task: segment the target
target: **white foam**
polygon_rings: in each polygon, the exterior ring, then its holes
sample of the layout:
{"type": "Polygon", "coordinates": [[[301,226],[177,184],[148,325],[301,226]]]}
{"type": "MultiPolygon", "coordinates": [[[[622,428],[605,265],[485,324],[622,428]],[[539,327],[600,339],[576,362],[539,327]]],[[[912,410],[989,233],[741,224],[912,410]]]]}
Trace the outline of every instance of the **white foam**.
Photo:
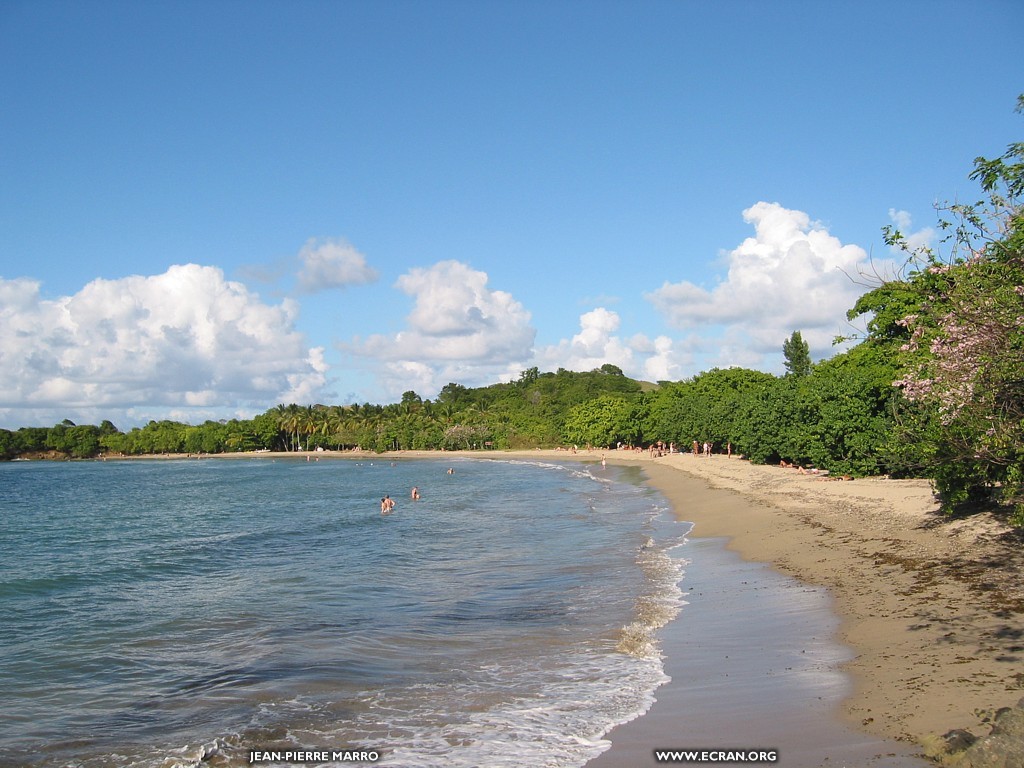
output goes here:
{"type": "MultiPolygon", "coordinates": [[[[610,746],[603,737],[611,728],[646,713],[654,701],[653,690],[668,681],[659,659],[630,657],[621,653],[576,653],[560,668],[540,672],[545,679],[533,692],[508,699],[497,697],[493,706],[445,713],[449,720],[425,728],[422,724],[438,718],[432,702],[486,700],[485,692],[467,687],[467,691],[425,689],[421,705],[406,711],[391,711],[387,699],[379,699],[371,711],[378,722],[387,722],[388,737],[367,740],[358,746],[380,750],[384,755],[379,764],[384,766],[473,768],[484,765],[495,768],[530,765],[566,768],[581,766],[610,746]]],[[[519,679],[538,671],[509,668],[494,670],[496,682],[519,679]]]]}

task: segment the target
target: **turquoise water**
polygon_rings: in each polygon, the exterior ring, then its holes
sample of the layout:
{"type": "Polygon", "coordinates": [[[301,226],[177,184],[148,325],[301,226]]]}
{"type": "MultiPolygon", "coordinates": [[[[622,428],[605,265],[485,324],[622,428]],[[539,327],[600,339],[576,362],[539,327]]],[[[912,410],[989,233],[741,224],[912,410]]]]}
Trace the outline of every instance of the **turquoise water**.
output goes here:
{"type": "Polygon", "coordinates": [[[383,766],[580,766],[605,748],[604,733],[648,709],[655,689],[666,681],[654,632],[679,610],[682,563],[671,551],[682,542],[687,526],[671,521],[664,498],[644,486],[636,468],[460,460],[359,461],[324,458],[319,461],[258,459],[55,463],[17,462],[0,465],[0,686],[6,712],[0,723],[0,764],[23,766],[191,766],[214,756],[220,765],[246,765],[250,749],[375,749],[383,766]],[[383,494],[397,499],[393,515],[379,514],[383,494]],[[417,502],[408,497],[413,485],[423,494],[417,502]]]}

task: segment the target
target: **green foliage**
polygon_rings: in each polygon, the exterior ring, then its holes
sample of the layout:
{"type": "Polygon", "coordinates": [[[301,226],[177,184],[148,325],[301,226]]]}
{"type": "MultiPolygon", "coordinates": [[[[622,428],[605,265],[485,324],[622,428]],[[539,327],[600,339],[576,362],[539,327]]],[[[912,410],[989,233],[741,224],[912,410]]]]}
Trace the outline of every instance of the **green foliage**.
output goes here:
{"type": "Polygon", "coordinates": [[[716,369],[684,382],[664,386],[651,399],[644,428],[645,439],[674,443],[684,451],[695,441],[712,443],[714,451],[724,451],[728,445],[754,463],[775,463],[783,460],[800,465],[824,468],[834,472],[859,476],[886,471],[885,449],[889,441],[895,370],[879,352],[865,345],[813,367],[807,375],[778,377],[746,369],[716,369]]]}
{"type": "Polygon", "coordinates": [[[806,392],[809,434],[807,459],[812,465],[827,467],[836,472],[860,476],[889,472],[885,449],[890,440],[895,394],[892,383],[896,370],[891,361],[876,348],[863,345],[816,366],[810,378],[810,386],[806,392]]]}
{"type": "Polygon", "coordinates": [[[49,431],[47,428],[37,427],[24,427],[17,430],[15,434],[15,446],[18,454],[38,452],[46,450],[46,442],[49,431]]]}
{"type": "Polygon", "coordinates": [[[168,421],[154,421],[123,434],[107,421],[100,428],[63,423],[50,428],[0,434],[0,448],[7,457],[18,455],[27,444],[81,458],[103,451],[126,454],[209,453],[267,449],[292,450],[361,448],[370,451],[548,447],[570,443],[599,446],[640,445],[661,441],[687,450],[692,440],[712,442],[719,451],[727,444],[756,462],[786,460],[860,474],[878,471],[884,464],[884,446],[893,370],[879,363],[885,356],[858,351],[811,368],[809,375],[782,377],[744,369],[717,369],[647,392],[613,365],[586,372],[541,373],[531,368],[515,382],[474,389],[450,383],[435,403],[409,392],[397,404],[339,406],[282,404],[250,420],[210,421],[194,426],[168,421]]]}
{"type": "MultiPolygon", "coordinates": [[[[514,448],[547,447],[563,444],[565,419],[572,408],[607,394],[631,403],[640,402],[640,384],[626,377],[618,367],[607,364],[596,370],[582,373],[563,370],[542,374],[535,367],[523,372],[518,381],[473,389],[451,382],[443,388],[436,402],[424,400],[412,390],[405,392],[399,403],[384,406],[370,404],[341,406],[281,404],[250,420],[210,421],[195,426],[169,421],[156,421],[122,434],[107,420],[99,427],[78,427],[67,421],[50,428],[24,428],[16,432],[0,432],[0,457],[12,458],[25,453],[53,450],[75,457],[94,456],[103,451],[127,455],[181,453],[214,453],[268,449],[284,451],[359,448],[372,451],[471,448],[514,448]]],[[[640,438],[637,425],[623,428],[620,433],[631,440],[640,438]]]]}
{"type": "Polygon", "coordinates": [[[99,451],[99,445],[100,429],[89,425],[77,426],[66,420],[48,430],[45,444],[47,449],[59,452],[75,458],[85,458],[93,456],[99,451]]]}
{"type": "Polygon", "coordinates": [[[638,404],[623,397],[614,395],[601,395],[591,400],[572,407],[565,420],[564,433],[567,441],[574,444],[604,447],[615,447],[619,443],[633,445],[639,442],[641,434],[638,404]]]}
{"type": "Polygon", "coordinates": [[[5,429],[0,429],[0,460],[8,460],[13,458],[19,454],[15,433],[5,429]]]}

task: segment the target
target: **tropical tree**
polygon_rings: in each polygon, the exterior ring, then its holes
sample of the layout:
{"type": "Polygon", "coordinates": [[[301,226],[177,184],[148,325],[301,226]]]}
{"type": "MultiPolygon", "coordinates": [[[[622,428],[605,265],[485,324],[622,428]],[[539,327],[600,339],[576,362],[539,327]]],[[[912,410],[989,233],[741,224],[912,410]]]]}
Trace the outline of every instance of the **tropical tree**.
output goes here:
{"type": "Polygon", "coordinates": [[[298,405],[293,403],[285,406],[281,416],[281,428],[289,437],[290,450],[295,451],[300,450],[301,444],[300,437],[303,425],[303,409],[298,405]]]}
{"type": "Polygon", "coordinates": [[[795,376],[805,376],[810,374],[812,365],[808,344],[803,338],[801,332],[797,330],[783,343],[784,364],[788,374],[795,376]]]}
{"type": "MultiPolygon", "coordinates": [[[[898,351],[903,370],[896,382],[908,404],[899,417],[900,440],[907,446],[900,458],[932,478],[946,507],[993,498],[1016,506],[1016,520],[1024,524],[1024,240],[1024,143],[1014,143],[997,159],[976,158],[971,178],[979,182],[987,197],[971,204],[947,204],[939,208],[947,253],[944,257],[929,249],[911,251],[901,232],[887,230],[887,241],[908,251],[911,269],[905,278],[883,287],[874,300],[895,299],[896,309],[885,312],[888,333],[901,341],[898,351]]],[[[1024,95],[1018,99],[1018,111],[1024,110],[1024,95]]]]}
{"type": "Polygon", "coordinates": [[[605,394],[573,407],[565,419],[564,433],[567,441],[574,444],[610,447],[618,443],[635,444],[640,440],[640,425],[635,404],[625,398],[613,395],[605,394]]]}
{"type": "MultiPolygon", "coordinates": [[[[700,374],[687,381],[665,385],[652,396],[645,416],[643,433],[647,441],[658,440],[683,446],[690,445],[692,441],[709,442],[720,447],[730,444],[747,452],[753,451],[753,437],[750,432],[751,409],[755,399],[772,393],[776,377],[762,372],[738,368],[716,369],[700,374]]],[[[771,408],[777,410],[781,407],[774,397],[770,397],[771,408]]]]}
{"type": "Polygon", "coordinates": [[[845,474],[862,476],[889,472],[886,449],[890,443],[895,403],[898,394],[892,385],[897,370],[890,357],[869,345],[859,345],[850,351],[818,364],[805,380],[804,395],[804,422],[808,435],[804,456],[791,459],[845,474]]]}

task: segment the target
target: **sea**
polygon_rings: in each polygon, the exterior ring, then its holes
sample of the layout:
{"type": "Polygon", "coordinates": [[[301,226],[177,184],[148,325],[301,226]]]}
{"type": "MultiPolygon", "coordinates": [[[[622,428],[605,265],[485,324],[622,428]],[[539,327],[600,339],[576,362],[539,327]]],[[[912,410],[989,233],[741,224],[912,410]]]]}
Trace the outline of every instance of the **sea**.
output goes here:
{"type": "Polygon", "coordinates": [[[427,459],[302,457],[2,463],[0,474],[0,765],[45,768],[242,766],[262,752],[324,752],[371,756],[379,766],[579,767],[608,748],[608,730],[647,712],[666,677],[657,631],[685,609],[683,552],[689,525],[675,520],[664,497],[645,484],[640,469],[591,463],[452,458],[427,459]],[[385,494],[397,502],[391,514],[380,514],[385,494]]]}

